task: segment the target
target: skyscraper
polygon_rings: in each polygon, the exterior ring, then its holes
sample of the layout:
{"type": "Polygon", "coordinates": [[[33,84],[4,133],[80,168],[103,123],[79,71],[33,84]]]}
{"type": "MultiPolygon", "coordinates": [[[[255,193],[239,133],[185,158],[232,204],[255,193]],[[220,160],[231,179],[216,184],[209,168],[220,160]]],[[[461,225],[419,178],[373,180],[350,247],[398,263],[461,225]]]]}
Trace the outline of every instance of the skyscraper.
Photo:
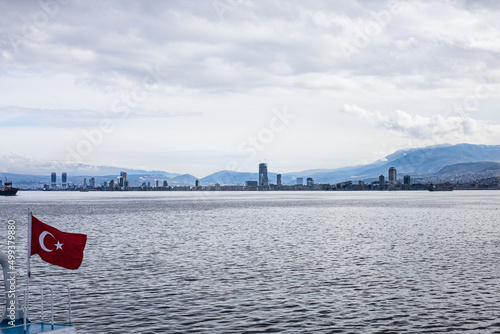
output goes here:
{"type": "Polygon", "coordinates": [[[385,177],[382,175],[380,175],[379,178],[379,189],[381,190],[385,189],[385,177]]]}
{"type": "Polygon", "coordinates": [[[389,179],[388,177],[389,183],[393,184],[396,183],[397,179],[397,172],[395,167],[390,167],[389,172],[389,179]]]}
{"type": "Polygon", "coordinates": [[[124,177],[122,176],[118,176],[117,179],[118,182],[117,183],[120,188],[123,188],[124,186],[124,177]]]}
{"type": "Polygon", "coordinates": [[[259,166],[259,186],[267,186],[269,185],[268,176],[268,170],[267,163],[260,163],[259,166]]]}
{"type": "Polygon", "coordinates": [[[67,188],[67,174],[68,173],[64,172],[62,174],[62,188],[65,189],[67,188]]]}
{"type": "Polygon", "coordinates": [[[120,172],[120,177],[118,179],[118,183],[121,188],[127,188],[129,187],[129,183],[128,179],[127,172],[123,171],[120,172]]]}
{"type": "Polygon", "coordinates": [[[282,185],[282,176],[281,174],[277,174],[277,185],[280,186],[282,185]]]}
{"type": "Polygon", "coordinates": [[[51,188],[55,189],[57,185],[56,183],[57,181],[56,174],[57,173],[53,172],[51,174],[51,188]]]}
{"type": "Polygon", "coordinates": [[[404,178],[404,185],[410,185],[411,183],[410,175],[405,175],[404,178]]]}

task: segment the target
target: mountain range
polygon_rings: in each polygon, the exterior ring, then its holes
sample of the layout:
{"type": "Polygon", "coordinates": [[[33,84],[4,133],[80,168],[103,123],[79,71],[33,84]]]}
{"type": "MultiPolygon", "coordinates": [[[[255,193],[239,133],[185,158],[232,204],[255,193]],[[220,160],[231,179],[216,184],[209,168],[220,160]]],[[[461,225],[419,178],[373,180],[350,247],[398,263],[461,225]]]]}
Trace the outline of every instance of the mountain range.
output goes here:
{"type": "MultiPolygon", "coordinates": [[[[457,170],[453,175],[477,173],[487,167],[496,167],[499,172],[498,165],[492,164],[484,165],[488,162],[500,162],[500,145],[485,145],[459,144],[457,145],[443,145],[401,150],[387,156],[371,164],[333,169],[308,170],[300,172],[282,174],[282,184],[295,184],[298,177],[306,178],[312,177],[315,183],[327,183],[332,184],[347,181],[370,181],[378,179],[379,175],[383,175],[387,178],[389,167],[396,167],[400,179],[406,174],[424,181],[431,178],[435,178],[435,173],[440,173],[440,179],[444,179],[450,170],[457,170]],[[453,166],[457,164],[461,166],[454,168],[449,168],[444,171],[441,170],[448,166],[453,166]]],[[[248,180],[258,181],[258,173],[241,173],[229,171],[221,171],[201,179],[202,184],[210,185],[216,182],[222,185],[227,184],[243,184],[248,180]]],[[[276,179],[276,173],[269,173],[269,178],[274,184],[276,179]]]]}
{"type": "Polygon", "coordinates": [[[444,145],[425,147],[398,151],[374,163],[366,165],[336,169],[317,173],[311,173],[316,183],[330,183],[341,182],[347,180],[367,180],[376,178],[380,175],[387,176],[389,167],[395,167],[400,175],[408,174],[412,176],[418,176],[437,173],[442,169],[447,166],[463,163],[471,163],[487,161],[490,162],[500,162],[500,145],[483,145],[460,144],[456,145],[444,145]]]}
{"type": "MultiPolygon", "coordinates": [[[[304,178],[312,177],[315,183],[326,183],[333,184],[346,181],[351,181],[355,182],[361,180],[368,182],[378,179],[379,175],[387,176],[390,167],[396,167],[398,174],[398,180],[408,173],[414,180],[427,181],[441,181],[474,179],[500,176],[500,145],[485,145],[460,144],[456,145],[441,145],[401,150],[387,156],[371,164],[331,169],[318,169],[282,174],[282,184],[295,184],[297,178],[304,178]]],[[[93,170],[92,173],[77,175],[68,174],[68,182],[79,185],[83,184],[83,179],[94,177],[98,186],[106,181],[117,178],[121,170],[127,171],[131,187],[150,182],[153,186],[158,179],[161,186],[165,180],[172,186],[193,186],[198,177],[188,174],[181,174],[158,171],[133,170],[113,167],[87,166],[86,170],[93,170]],[[103,175],[97,175],[99,170],[103,171],[103,175]]],[[[228,171],[224,170],[212,174],[200,179],[202,185],[213,185],[217,182],[221,185],[244,185],[246,181],[258,181],[258,173],[228,171]]],[[[32,175],[8,173],[0,173],[2,180],[6,177],[17,185],[24,188],[36,188],[50,181],[50,175],[32,175]]],[[[271,183],[276,183],[276,173],[270,172],[268,176],[271,183]]]]}

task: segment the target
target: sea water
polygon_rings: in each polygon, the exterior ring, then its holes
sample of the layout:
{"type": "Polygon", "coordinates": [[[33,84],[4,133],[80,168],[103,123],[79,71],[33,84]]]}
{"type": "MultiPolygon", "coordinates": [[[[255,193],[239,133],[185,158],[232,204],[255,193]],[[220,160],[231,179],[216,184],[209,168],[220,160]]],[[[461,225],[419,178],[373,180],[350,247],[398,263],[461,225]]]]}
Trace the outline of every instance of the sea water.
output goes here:
{"type": "MultiPolygon", "coordinates": [[[[43,263],[36,254],[31,259],[32,279],[58,283],[69,283],[72,289],[72,321],[80,333],[239,333],[284,332],[289,333],[464,332],[485,333],[500,332],[500,191],[406,192],[24,192],[20,191],[16,197],[0,199],[0,216],[6,236],[8,219],[16,220],[18,252],[17,265],[22,276],[26,273],[26,236],[28,209],[40,220],[63,231],[88,234],[83,265],[76,272],[43,263]]],[[[67,315],[66,299],[56,298],[56,321],[66,321],[67,315]]],[[[32,297],[32,319],[37,320],[39,307],[32,297]]],[[[0,247],[4,252],[8,243],[5,237],[0,247]]]]}

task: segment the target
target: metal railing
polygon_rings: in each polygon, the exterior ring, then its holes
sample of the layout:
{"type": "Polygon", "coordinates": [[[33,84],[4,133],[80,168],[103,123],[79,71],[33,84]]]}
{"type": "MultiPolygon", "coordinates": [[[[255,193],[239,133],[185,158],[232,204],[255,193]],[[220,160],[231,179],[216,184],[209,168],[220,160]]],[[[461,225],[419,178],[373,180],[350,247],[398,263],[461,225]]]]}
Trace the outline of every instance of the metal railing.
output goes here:
{"type": "MultiPolygon", "coordinates": [[[[68,323],[71,327],[71,291],[68,284],[58,283],[49,283],[37,281],[31,281],[30,284],[31,285],[39,286],[40,302],[40,320],[41,324],[44,324],[44,311],[45,301],[44,290],[48,290],[50,295],[50,324],[53,329],[54,323],[54,292],[52,286],[62,286],[66,288],[68,296],[68,323]]],[[[29,319],[28,320],[29,305],[28,290],[25,289],[21,290],[16,290],[17,301],[16,310],[23,310],[23,327],[25,332],[26,332],[29,319]],[[19,300],[22,295],[22,302],[19,300]]],[[[9,291],[2,292],[7,296],[9,291]]],[[[30,289],[30,294],[33,294],[33,289],[30,289]]]]}
{"type": "MultiPolygon", "coordinates": [[[[38,281],[30,281],[30,285],[36,285],[40,286],[41,304],[41,321],[43,324],[44,298],[44,292],[43,294],[44,289],[49,289],[50,293],[51,302],[50,300],[51,313],[50,311],[51,317],[51,324],[54,325],[54,316],[53,291],[52,286],[61,286],[67,289],[68,309],[68,324],[71,325],[71,292],[70,288],[68,284],[60,283],[49,283],[38,281]]],[[[27,305],[28,310],[30,305],[27,305]]]]}

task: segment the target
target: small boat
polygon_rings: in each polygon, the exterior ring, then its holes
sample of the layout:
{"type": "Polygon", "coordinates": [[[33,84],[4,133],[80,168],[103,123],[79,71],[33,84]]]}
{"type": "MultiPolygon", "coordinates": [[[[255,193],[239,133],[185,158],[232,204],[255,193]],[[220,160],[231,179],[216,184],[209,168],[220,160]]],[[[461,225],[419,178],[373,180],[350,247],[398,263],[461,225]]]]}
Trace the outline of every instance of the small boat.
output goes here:
{"type": "Polygon", "coordinates": [[[12,182],[8,182],[7,179],[3,187],[0,187],[0,196],[15,196],[19,188],[13,188],[12,186],[12,182]]]}

